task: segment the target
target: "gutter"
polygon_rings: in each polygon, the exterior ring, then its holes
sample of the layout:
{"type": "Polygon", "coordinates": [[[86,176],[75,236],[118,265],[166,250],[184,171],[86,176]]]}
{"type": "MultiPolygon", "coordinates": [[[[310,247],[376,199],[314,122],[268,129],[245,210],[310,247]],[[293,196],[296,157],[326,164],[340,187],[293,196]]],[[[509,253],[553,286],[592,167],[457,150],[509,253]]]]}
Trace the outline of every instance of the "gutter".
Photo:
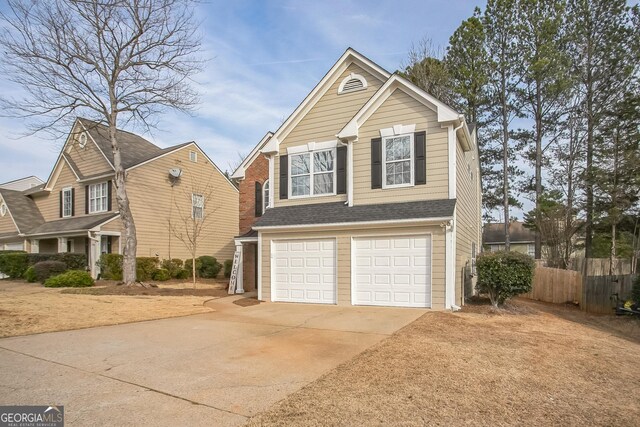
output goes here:
{"type": "Polygon", "coordinates": [[[252,229],[258,231],[281,230],[291,229],[312,228],[344,227],[350,227],[355,228],[364,225],[388,225],[405,224],[421,222],[430,223],[439,223],[443,221],[448,221],[453,220],[453,216],[448,216],[444,217],[422,218],[416,218],[396,220],[368,221],[340,222],[342,223],[326,223],[304,224],[281,225],[267,226],[253,226],[252,229]]]}

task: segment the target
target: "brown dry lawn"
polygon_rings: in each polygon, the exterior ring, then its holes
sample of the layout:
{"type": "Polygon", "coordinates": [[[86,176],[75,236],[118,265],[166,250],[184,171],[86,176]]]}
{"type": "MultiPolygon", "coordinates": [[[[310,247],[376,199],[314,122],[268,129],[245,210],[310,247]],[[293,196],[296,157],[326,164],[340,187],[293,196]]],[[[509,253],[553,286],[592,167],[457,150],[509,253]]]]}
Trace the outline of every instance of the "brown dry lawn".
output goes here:
{"type": "Polygon", "coordinates": [[[486,306],[466,306],[464,311],[456,313],[438,312],[428,313],[402,330],[290,396],[248,423],[252,426],[352,426],[391,425],[413,426],[434,425],[485,425],[489,426],[530,425],[638,425],[640,418],[640,401],[638,391],[640,380],[640,321],[636,319],[586,315],[575,308],[517,300],[507,312],[493,312],[486,306]]]}
{"type": "Polygon", "coordinates": [[[194,296],[190,284],[173,283],[149,289],[139,288],[133,291],[111,285],[79,289],[55,289],[45,288],[40,284],[21,281],[0,280],[0,337],[16,336],[37,333],[85,328],[188,315],[212,311],[203,305],[206,301],[226,295],[224,288],[220,283],[199,284],[194,296]],[[68,294],[74,291],[82,292],[79,294],[68,294]]]}

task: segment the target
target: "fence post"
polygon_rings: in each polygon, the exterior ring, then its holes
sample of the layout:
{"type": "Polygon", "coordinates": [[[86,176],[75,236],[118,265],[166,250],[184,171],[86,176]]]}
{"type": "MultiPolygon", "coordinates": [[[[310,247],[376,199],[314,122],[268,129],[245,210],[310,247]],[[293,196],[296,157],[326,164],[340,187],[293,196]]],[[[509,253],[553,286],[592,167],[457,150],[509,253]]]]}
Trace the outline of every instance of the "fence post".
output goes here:
{"type": "Polygon", "coordinates": [[[587,265],[588,263],[586,258],[585,258],[583,263],[582,264],[582,288],[580,306],[581,310],[586,312],[587,310],[587,300],[586,295],[588,282],[587,279],[587,269],[588,269],[587,265]]]}

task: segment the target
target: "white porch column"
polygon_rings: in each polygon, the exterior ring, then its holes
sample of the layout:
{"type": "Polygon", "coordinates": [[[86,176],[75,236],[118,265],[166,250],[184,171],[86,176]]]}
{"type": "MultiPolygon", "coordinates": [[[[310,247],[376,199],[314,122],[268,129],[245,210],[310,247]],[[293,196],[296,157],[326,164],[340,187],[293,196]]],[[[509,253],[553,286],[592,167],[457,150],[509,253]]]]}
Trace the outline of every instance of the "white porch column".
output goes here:
{"type": "Polygon", "coordinates": [[[242,294],[245,292],[243,286],[243,246],[242,242],[235,241],[236,250],[240,255],[238,259],[238,266],[236,284],[236,292],[234,292],[238,294],[242,294]]]}
{"type": "Polygon", "coordinates": [[[30,244],[31,242],[31,253],[39,253],[39,239],[31,239],[30,244]]]}
{"type": "Polygon", "coordinates": [[[63,237],[59,237],[58,240],[58,253],[66,253],[67,251],[67,238],[63,237]]]}
{"type": "Polygon", "coordinates": [[[95,238],[88,235],[89,242],[88,261],[91,276],[96,280],[100,273],[100,269],[97,263],[100,257],[101,243],[99,237],[95,238]]]}

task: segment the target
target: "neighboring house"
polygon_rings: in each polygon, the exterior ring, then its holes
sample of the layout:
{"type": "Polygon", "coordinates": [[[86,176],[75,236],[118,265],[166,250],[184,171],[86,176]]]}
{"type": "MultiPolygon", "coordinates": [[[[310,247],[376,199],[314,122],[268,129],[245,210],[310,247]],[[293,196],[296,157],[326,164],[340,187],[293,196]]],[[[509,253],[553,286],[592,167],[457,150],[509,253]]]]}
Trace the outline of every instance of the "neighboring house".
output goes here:
{"type": "MultiPolygon", "coordinates": [[[[531,256],[535,256],[535,232],[525,227],[523,222],[513,221],[509,223],[510,246],[510,250],[527,254],[531,256]]],[[[491,252],[500,251],[505,249],[505,236],[504,223],[489,223],[484,225],[483,230],[483,248],[491,252]]]]}
{"type": "Polygon", "coordinates": [[[35,176],[29,176],[0,184],[0,188],[19,191],[23,191],[43,184],[45,183],[39,178],[35,176]]]}
{"type": "MultiPolygon", "coordinates": [[[[89,267],[95,277],[99,272],[96,262],[102,253],[121,253],[123,230],[115,198],[113,156],[106,127],[85,119],[77,119],[73,126],[48,179],[45,183],[23,191],[17,191],[0,188],[0,243],[35,253],[49,253],[68,252],[87,254],[89,267]]],[[[238,190],[205,154],[194,141],[162,149],[139,136],[122,130],[118,130],[121,158],[126,174],[128,195],[137,233],[137,256],[156,256],[160,258],[190,258],[189,252],[170,230],[170,225],[180,230],[185,220],[207,218],[202,236],[198,244],[198,255],[213,255],[221,261],[232,258],[234,249],[233,237],[238,233],[238,190]]]]}
{"type": "Polygon", "coordinates": [[[241,183],[241,235],[235,243],[256,251],[251,259],[245,256],[243,268],[245,283],[257,282],[258,298],[267,301],[444,308],[463,305],[465,284],[481,240],[481,201],[479,163],[475,134],[460,114],[398,75],[390,73],[352,49],[348,49],[276,132],[265,137],[232,176],[241,183]],[[246,277],[255,268],[254,281],[246,277]]]}

